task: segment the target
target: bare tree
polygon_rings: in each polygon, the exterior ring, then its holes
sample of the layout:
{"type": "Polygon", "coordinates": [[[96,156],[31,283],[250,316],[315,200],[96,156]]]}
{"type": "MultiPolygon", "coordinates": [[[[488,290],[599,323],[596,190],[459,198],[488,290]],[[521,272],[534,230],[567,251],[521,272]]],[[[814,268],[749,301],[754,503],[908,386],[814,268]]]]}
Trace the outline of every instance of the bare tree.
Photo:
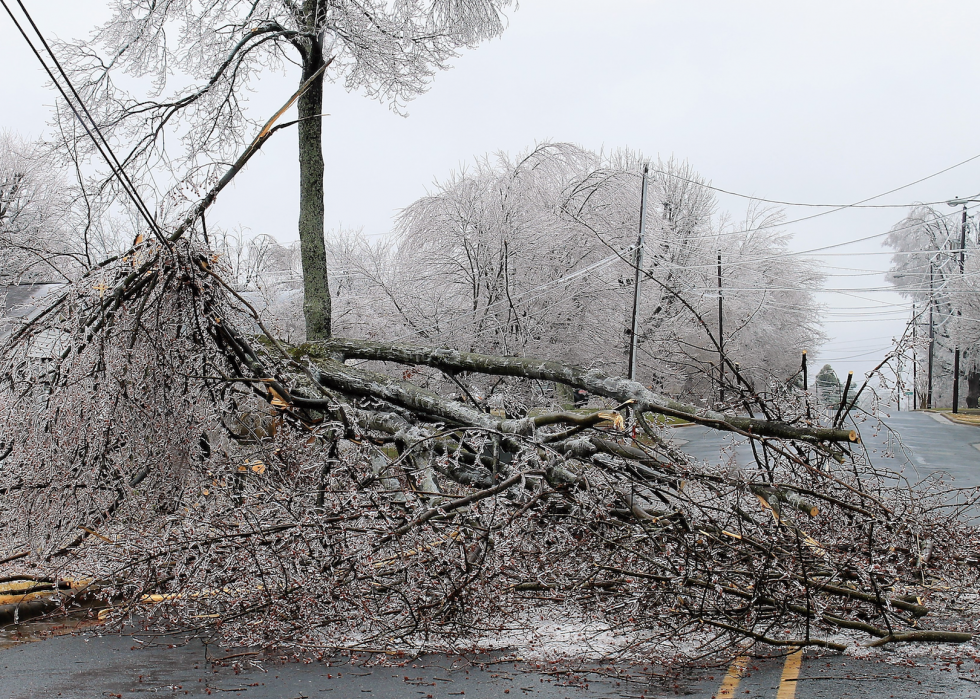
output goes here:
{"type": "MultiPolygon", "coordinates": [[[[215,0],[203,3],[180,0],[152,3],[115,0],[112,18],[88,41],[60,46],[83,96],[109,138],[128,145],[123,163],[134,179],[164,164],[175,169],[177,185],[157,204],[165,211],[169,200],[210,180],[244,143],[255,123],[246,115],[244,97],[262,73],[295,65],[300,83],[308,85],[297,100],[300,171],[300,207],[299,230],[304,283],[304,312],[309,339],[325,339],[331,335],[331,310],[324,242],[323,160],[321,146],[322,89],[324,79],[343,80],[348,89],[362,89],[370,96],[399,105],[426,89],[434,72],[445,68],[461,47],[472,47],[504,30],[500,13],[510,0],[438,0],[421,4],[413,1],[292,0],[215,0]],[[182,156],[172,148],[177,139],[184,147],[182,156]]],[[[61,116],[70,121],[73,115],[66,109],[61,116]]]]}
{"type": "MultiPolygon", "coordinates": [[[[228,280],[235,290],[243,294],[277,335],[289,342],[300,342],[305,336],[303,313],[303,279],[300,244],[282,245],[269,235],[252,236],[244,228],[233,231],[217,229],[211,231],[212,245],[230,271],[228,280]]],[[[397,321],[389,311],[388,301],[378,279],[387,278],[389,260],[383,243],[371,244],[360,232],[341,229],[331,231],[326,240],[326,258],[332,282],[332,310],[334,331],[342,335],[377,339],[388,333],[397,321]],[[387,265],[382,272],[377,265],[387,265]]]]}
{"type": "Polygon", "coordinates": [[[69,220],[67,209],[69,200],[65,193],[66,179],[63,172],[52,158],[46,156],[40,144],[23,142],[5,133],[0,135],[0,278],[6,284],[22,282],[59,281],[71,274],[71,270],[79,267],[74,255],[77,251],[67,231],[69,220]]]}

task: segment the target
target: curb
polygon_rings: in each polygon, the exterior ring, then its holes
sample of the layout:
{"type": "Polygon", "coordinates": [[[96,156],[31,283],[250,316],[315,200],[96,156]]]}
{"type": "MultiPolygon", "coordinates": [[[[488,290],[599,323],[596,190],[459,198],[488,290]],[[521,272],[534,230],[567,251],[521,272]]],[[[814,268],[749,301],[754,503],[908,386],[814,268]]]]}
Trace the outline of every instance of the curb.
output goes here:
{"type": "Polygon", "coordinates": [[[933,415],[938,415],[955,424],[963,425],[973,427],[980,427],[980,420],[976,421],[966,420],[947,412],[932,410],[924,410],[923,412],[933,415]]]}
{"type": "Polygon", "coordinates": [[[974,427],[980,427],[980,422],[969,421],[944,413],[939,413],[944,417],[952,423],[974,427]]]}

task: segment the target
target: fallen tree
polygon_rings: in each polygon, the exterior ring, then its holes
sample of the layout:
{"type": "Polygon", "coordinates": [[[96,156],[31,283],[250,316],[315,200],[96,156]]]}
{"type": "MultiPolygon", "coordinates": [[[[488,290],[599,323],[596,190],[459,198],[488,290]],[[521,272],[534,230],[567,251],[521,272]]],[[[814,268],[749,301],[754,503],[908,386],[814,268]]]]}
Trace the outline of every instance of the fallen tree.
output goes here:
{"type": "Polygon", "coordinates": [[[219,262],[205,249],[178,238],[171,247],[147,242],[71,287],[38,318],[20,329],[3,348],[1,502],[4,579],[87,580],[97,585],[119,619],[138,608],[140,623],[153,628],[211,628],[231,643],[386,648],[399,644],[441,646],[485,643],[503,628],[524,625],[546,605],[561,605],[649,647],[697,630],[709,648],[724,648],[745,638],[780,646],[815,645],[841,649],[859,633],[876,642],[968,640],[942,613],[951,594],[975,580],[976,535],[936,493],[921,492],[862,466],[855,432],[806,421],[800,396],[744,393],[768,419],[712,412],[667,399],[632,381],[554,362],[342,339],[292,348],[263,332],[244,301],[222,283],[219,262]],[[540,409],[511,416],[444,395],[460,375],[507,377],[519,392],[535,381],[561,382],[605,399],[607,407],[578,411],[540,409]],[[709,466],[684,457],[654,415],[678,416],[751,439],[758,458],[756,469],[709,466]],[[429,389],[403,377],[406,371],[429,381],[429,389]]]}
{"type": "Polygon", "coordinates": [[[186,236],[197,218],[273,130],[272,125],[174,232],[139,244],[79,279],[9,338],[0,352],[0,441],[0,582],[26,583],[33,604],[43,591],[68,610],[77,598],[59,591],[80,586],[106,601],[109,618],[159,630],[200,630],[237,645],[382,649],[487,646],[507,633],[530,633],[546,609],[569,622],[621,637],[630,652],[663,655],[664,645],[695,637],[687,653],[732,651],[747,641],[778,647],[812,645],[841,650],[849,643],[964,642],[973,636],[950,610],[976,587],[977,535],[939,489],[913,488],[897,476],[869,468],[854,430],[842,429],[843,404],[829,426],[821,423],[804,393],[785,382],[757,388],[731,363],[733,410],[719,413],[666,398],[631,380],[553,361],[347,339],[293,346],[280,343],[252,307],[225,282],[221,258],[186,236]],[[656,416],[678,417],[741,436],[752,445],[755,468],[707,465],[685,455],[656,416]],[[581,412],[563,409],[542,382],[561,384],[590,393],[598,404],[581,412]],[[514,400],[494,410],[470,388],[491,383],[514,400]]]}

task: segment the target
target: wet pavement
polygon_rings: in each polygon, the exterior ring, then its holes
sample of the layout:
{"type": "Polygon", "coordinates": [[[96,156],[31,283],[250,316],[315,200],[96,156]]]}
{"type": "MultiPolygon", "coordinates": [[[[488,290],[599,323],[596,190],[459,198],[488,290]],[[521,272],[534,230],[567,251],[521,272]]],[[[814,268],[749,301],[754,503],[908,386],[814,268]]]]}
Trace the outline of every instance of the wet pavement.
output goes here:
{"type": "MultiPolygon", "coordinates": [[[[951,485],[955,487],[967,487],[980,486],[980,427],[953,423],[936,413],[914,412],[896,412],[882,418],[886,428],[871,420],[848,427],[856,427],[873,465],[902,473],[914,483],[932,475],[947,474],[952,478],[951,485]]],[[[681,449],[695,457],[714,463],[735,458],[738,464],[744,466],[753,463],[751,448],[742,438],[701,426],[684,426],[675,428],[673,434],[676,439],[685,441],[681,449]]]]}
{"type": "Polygon", "coordinates": [[[0,650],[0,699],[89,699],[95,697],[175,697],[240,696],[251,699],[402,697],[441,699],[456,696],[482,699],[524,696],[553,699],[618,696],[630,682],[593,676],[568,676],[548,670],[539,672],[523,663],[430,656],[406,662],[403,666],[359,666],[346,659],[287,663],[265,658],[257,668],[254,655],[241,656],[204,645],[201,641],[112,635],[100,636],[64,636],[0,650]]]}
{"type": "Polygon", "coordinates": [[[966,699],[980,696],[980,664],[962,647],[944,646],[934,657],[903,661],[897,652],[890,662],[819,653],[764,659],[739,658],[732,666],[691,671],[665,682],[650,676],[652,668],[616,666],[622,676],[608,677],[609,665],[600,672],[563,673],[547,663],[536,666],[514,661],[479,662],[471,659],[431,656],[411,660],[400,666],[360,666],[347,659],[305,662],[278,662],[267,658],[259,668],[248,663],[255,658],[210,649],[198,640],[136,638],[132,636],[65,636],[37,643],[27,643],[0,651],[0,699],[91,699],[97,697],[180,697],[239,696],[248,699],[283,699],[393,697],[503,699],[513,697],[549,699],[584,699],[588,698],[649,699],[684,696],[696,699],[815,699],[941,696],[945,699],[966,699]]]}

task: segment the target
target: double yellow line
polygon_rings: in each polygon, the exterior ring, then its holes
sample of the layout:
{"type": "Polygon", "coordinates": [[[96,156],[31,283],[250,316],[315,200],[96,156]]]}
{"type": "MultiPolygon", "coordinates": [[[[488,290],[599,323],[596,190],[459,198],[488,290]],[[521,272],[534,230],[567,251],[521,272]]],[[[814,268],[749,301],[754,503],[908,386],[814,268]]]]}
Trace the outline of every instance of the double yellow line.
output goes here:
{"type": "MultiPolygon", "coordinates": [[[[794,699],[803,655],[802,650],[797,649],[786,656],[776,699],[794,699]]],[[[729,668],[716,696],[719,699],[733,699],[734,696],[749,660],[748,656],[738,656],[729,668]]]]}
{"type": "Polygon", "coordinates": [[[720,699],[732,699],[743,675],[749,659],[747,656],[739,656],[733,662],[728,671],[716,696],[720,699]]]}

